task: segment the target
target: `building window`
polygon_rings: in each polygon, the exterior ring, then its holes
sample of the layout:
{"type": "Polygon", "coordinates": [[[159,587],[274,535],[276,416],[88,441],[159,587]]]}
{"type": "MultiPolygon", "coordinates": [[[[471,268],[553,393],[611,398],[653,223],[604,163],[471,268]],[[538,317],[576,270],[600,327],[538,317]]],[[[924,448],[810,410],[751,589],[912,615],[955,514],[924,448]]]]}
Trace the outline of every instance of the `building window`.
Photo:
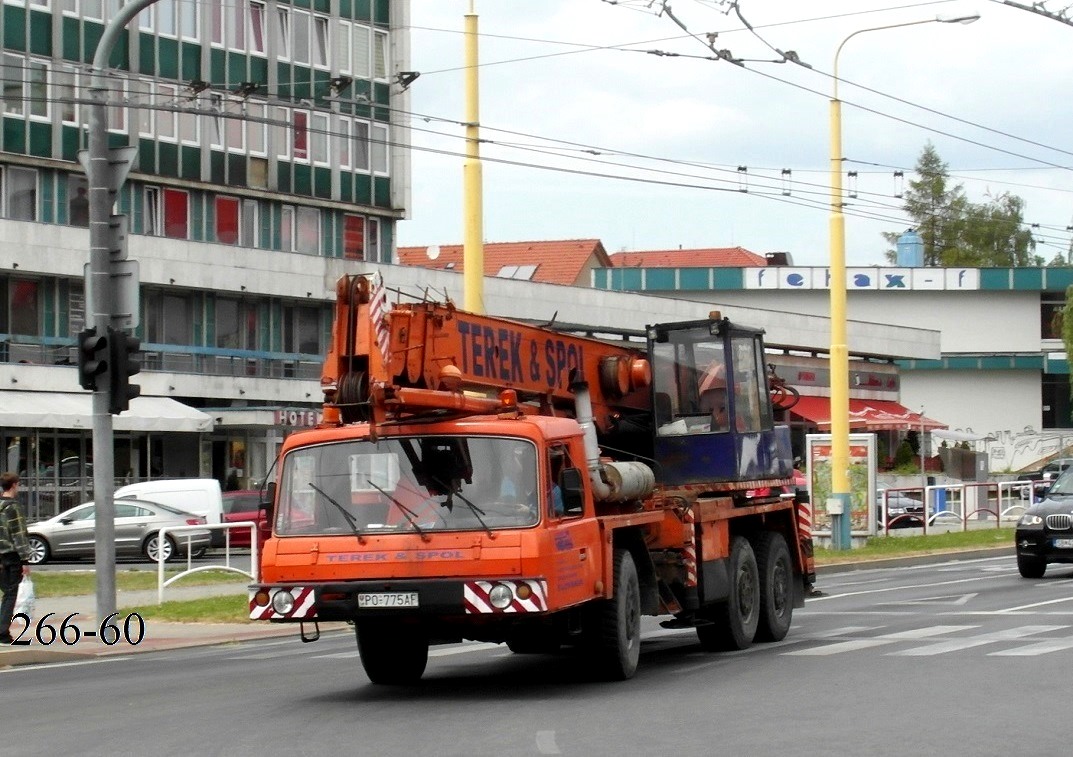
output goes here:
{"type": "Polygon", "coordinates": [[[1062,339],[1063,323],[1063,312],[1065,304],[1064,300],[1060,299],[1049,300],[1045,297],[1041,304],[1041,339],[1062,339]]]}
{"type": "Polygon", "coordinates": [[[285,352],[315,355],[320,353],[320,332],[319,313],[316,308],[295,306],[284,308],[283,329],[283,348],[285,352]]]}
{"type": "Polygon", "coordinates": [[[178,116],[179,137],[182,143],[199,145],[199,124],[200,118],[199,97],[195,96],[184,99],[183,106],[184,110],[178,116]]]}
{"type": "Polygon", "coordinates": [[[198,10],[200,4],[186,0],[181,0],[178,7],[179,15],[180,32],[183,38],[197,41],[199,38],[198,10]]]}
{"type": "Polygon", "coordinates": [[[39,296],[39,283],[31,280],[14,279],[11,283],[11,291],[10,298],[11,302],[10,325],[11,333],[32,336],[40,336],[42,332],[39,296]]]}
{"type": "Polygon", "coordinates": [[[353,63],[352,69],[354,77],[365,79],[370,78],[371,68],[371,27],[354,24],[352,37],[353,63]]]}
{"type": "Polygon", "coordinates": [[[336,26],[334,53],[334,57],[339,67],[340,74],[350,74],[352,70],[351,41],[352,26],[349,22],[341,21],[337,21],[336,26]]]}
{"type": "Polygon", "coordinates": [[[373,124],[372,129],[371,149],[372,167],[374,173],[384,174],[388,173],[388,131],[387,127],[379,124],[373,124]]]}
{"type": "Polygon", "coordinates": [[[288,8],[284,7],[277,7],[277,14],[276,37],[277,47],[276,52],[278,57],[282,60],[289,60],[291,47],[290,18],[290,12],[288,8]]]}
{"type": "Polygon", "coordinates": [[[356,120],[353,124],[353,166],[355,170],[368,172],[370,168],[369,141],[369,127],[368,123],[356,120]]]}
{"type": "Polygon", "coordinates": [[[188,239],[189,231],[189,194],[185,191],[167,188],[163,189],[163,202],[164,236],[175,239],[188,239]]]}
{"type": "Polygon", "coordinates": [[[210,16],[211,34],[211,42],[213,45],[222,46],[224,42],[224,0],[211,0],[209,11],[210,16]]]}
{"type": "Polygon", "coordinates": [[[280,249],[285,252],[290,252],[295,250],[294,228],[294,208],[291,206],[283,206],[281,210],[280,227],[280,249]]]}
{"type": "Polygon", "coordinates": [[[380,249],[380,224],[378,219],[373,218],[369,218],[367,224],[367,259],[374,261],[391,262],[383,260],[380,249]]]}
{"type": "Polygon", "coordinates": [[[29,78],[28,87],[28,107],[30,115],[42,118],[48,118],[49,114],[48,85],[48,65],[42,61],[30,60],[28,74],[29,78]]]}
{"type": "Polygon", "coordinates": [[[32,221],[37,219],[37,171],[29,169],[6,166],[0,173],[0,192],[2,196],[4,216],[11,219],[32,221]]]}
{"type": "Polygon", "coordinates": [[[215,200],[215,234],[217,242],[231,245],[238,244],[239,238],[239,213],[240,203],[238,198],[217,196],[215,200]]]}
{"type": "Polygon", "coordinates": [[[222,348],[240,349],[243,347],[241,338],[243,332],[240,326],[240,303],[238,299],[222,298],[217,298],[215,302],[215,347],[222,348]]]}
{"type": "Polygon", "coordinates": [[[53,72],[53,91],[61,116],[62,122],[66,124],[78,124],[77,105],[74,101],[76,97],[77,75],[73,69],[66,66],[59,66],[53,72]]]}
{"type": "Polygon", "coordinates": [[[161,341],[165,344],[182,345],[193,345],[193,323],[191,303],[183,296],[165,294],[163,298],[162,331],[162,337],[161,341]]]}
{"type": "Polygon", "coordinates": [[[261,2],[250,2],[249,6],[250,42],[249,46],[250,52],[262,55],[266,53],[265,40],[265,4],[261,2]]]}
{"type": "Polygon", "coordinates": [[[285,108],[278,107],[274,109],[273,140],[277,153],[277,157],[285,160],[291,158],[290,148],[292,140],[290,125],[291,121],[289,111],[285,108]]]}
{"type": "Polygon", "coordinates": [[[304,111],[295,110],[293,114],[293,132],[292,153],[295,160],[308,160],[309,155],[308,150],[308,122],[309,114],[304,111]]]}
{"type": "Polygon", "coordinates": [[[152,82],[143,80],[132,80],[130,84],[131,100],[136,109],[139,135],[147,137],[154,136],[153,126],[154,122],[154,111],[152,106],[153,90],[152,82]]]}
{"type": "Polygon", "coordinates": [[[233,4],[228,3],[231,19],[226,28],[227,36],[227,46],[234,50],[245,51],[246,47],[247,15],[247,8],[243,0],[232,0],[233,4]]]}
{"type": "Polygon", "coordinates": [[[376,79],[385,80],[388,78],[388,36],[386,32],[376,30],[374,34],[373,65],[373,74],[376,79]]]}
{"type": "Polygon", "coordinates": [[[351,260],[364,260],[365,238],[365,219],[361,216],[345,214],[344,219],[343,246],[344,258],[351,260]]]}
{"type": "Polygon", "coordinates": [[[257,201],[252,199],[243,199],[240,218],[241,226],[241,233],[240,244],[245,247],[257,247],[257,240],[259,209],[257,201]]]}
{"type": "Polygon", "coordinates": [[[246,123],[247,145],[249,153],[253,155],[267,155],[266,134],[267,107],[265,103],[249,102],[246,105],[246,112],[247,116],[246,123]]]}
{"type": "Polygon", "coordinates": [[[346,169],[351,168],[351,137],[350,133],[351,127],[351,123],[350,119],[339,117],[337,120],[336,137],[337,135],[336,146],[336,157],[341,168],[346,169]]]}
{"type": "Polygon", "coordinates": [[[5,53],[3,57],[3,89],[4,113],[16,115],[22,115],[25,111],[23,90],[25,85],[23,81],[25,60],[22,56],[5,53]]]}
{"type": "Polygon", "coordinates": [[[328,165],[329,161],[329,115],[321,113],[313,113],[310,139],[312,151],[312,159],[315,164],[328,165]]]}
{"type": "Polygon", "coordinates": [[[319,254],[320,248],[320,211],[314,208],[306,207],[297,207],[297,218],[295,248],[297,252],[314,255],[319,254]]]}
{"type": "Polygon", "coordinates": [[[293,46],[291,56],[295,63],[307,65],[311,63],[310,40],[311,15],[307,12],[292,9],[291,15],[292,31],[291,38],[293,46]]]}
{"type": "Polygon", "coordinates": [[[68,212],[68,224],[75,226],[88,227],[89,219],[88,184],[85,177],[75,174],[69,174],[67,178],[68,212]]]}
{"type": "Polygon", "coordinates": [[[329,18],[321,16],[313,16],[313,37],[312,41],[313,49],[313,66],[328,68],[329,32],[329,18]]]}
{"type": "Polygon", "coordinates": [[[176,0],[157,0],[155,5],[156,19],[156,28],[159,34],[166,36],[177,37],[176,22],[176,0]]]}
{"type": "Polygon", "coordinates": [[[144,197],[144,213],[143,234],[153,236],[161,236],[163,231],[161,222],[160,203],[160,189],[157,187],[146,187],[144,197]]]}
{"type": "MultiPolygon", "coordinates": [[[[161,140],[176,141],[176,113],[172,111],[161,111],[156,113],[157,127],[157,135],[161,140]]],[[[176,89],[175,85],[157,84],[157,104],[173,107],[176,103],[176,89]]]]}

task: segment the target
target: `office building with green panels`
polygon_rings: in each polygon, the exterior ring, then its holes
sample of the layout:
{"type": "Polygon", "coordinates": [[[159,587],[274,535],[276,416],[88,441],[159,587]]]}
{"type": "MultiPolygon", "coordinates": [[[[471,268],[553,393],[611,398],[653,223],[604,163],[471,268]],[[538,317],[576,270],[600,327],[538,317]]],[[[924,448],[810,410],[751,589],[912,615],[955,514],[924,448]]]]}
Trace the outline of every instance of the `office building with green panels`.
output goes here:
{"type": "MultiPolygon", "coordinates": [[[[410,180],[406,132],[409,0],[158,0],[129,23],[112,49],[106,71],[108,144],[138,148],[114,209],[128,218],[127,253],[139,268],[138,334],[143,344],[142,396],[115,420],[117,482],[165,476],[212,476],[232,485],[249,486],[263,478],[287,427],[312,421],[319,402],[320,361],[329,337],[334,283],[339,275],[392,261],[396,223],[404,217],[410,180]]],[[[78,153],[87,147],[91,63],[108,19],[115,18],[120,0],[4,0],[0,15],[2,128],[0,132],[0,438],[7,452],[3,468],[23,471],[31,492],[31,514],[48,515],[86,494],[91,481],[90,396],[78,387],[73,337],[87,324],[83,270],[89,258],[87,184],[78,153]]]]}

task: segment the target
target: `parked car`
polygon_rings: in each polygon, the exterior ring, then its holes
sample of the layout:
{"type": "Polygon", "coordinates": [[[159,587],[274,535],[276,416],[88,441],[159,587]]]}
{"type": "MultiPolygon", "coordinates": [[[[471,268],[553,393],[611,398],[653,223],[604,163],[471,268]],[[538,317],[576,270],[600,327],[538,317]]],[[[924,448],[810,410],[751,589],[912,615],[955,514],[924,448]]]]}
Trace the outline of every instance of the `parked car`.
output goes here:
{"type": "MultiPolygon", "coordinates": [[[[115,501],[115,534],[116,556],[128,557],[142,555],[153,561],[161,559],[166,562],[189,549],[196,555],[208,547],[211,539],[209,530],[166,534],[162,543],[159,537],[159,528],[206,524],[205,518],[166,505],[140,500],[124,499],[115,501]]],[[[95,521],[96,503],[88,502],[60,513],[52,518],[28,524],[27,528],[31,551],[30,564],[40,564],[52,559],[93,557],[95,553],[95,521]]]]}
{"type": "Polygon", "coordinates": [[[877,494],[877,520],[880,529],[888,528],[892,529],[901,528],[923,528],[925,515],[923,502],[901,491],[885,492],[881,490],[877,494]],[[886,508],[884,512],[884,502],[886,502],[886,508]]]}
{"type": "Polygon", "coordinates": [[[1016,556],[1019,573],[1026,578],[1039,578],[1043,576],[1049,563],[1073,563],[1073,467],[1061,474],[1050,487],[1042,501],[1030,505],[1017,523],[1015,534],[1016,556]]]}
{"type": "Polygon", "coordinates": [[[1029,499],[1029,494],[1031,490],[1033,502],[1043,498],[1051,484],[1055,480],[1068,468],[1073,464],[1073,458],[1057,458],[1048,462],[1038,470],[1022,473],[1018,476],[1017,481],[1034,482],[1031,487],[1026,486],[1021,489],[1021,499],[1029,499]]]}
{"type": "MultiPolygon", "coordinates": [[[[230,523],[245,521],[253,521],[258,523],[258,533],[262,544],[267,537],[267,525],[264,511],[260,510],[261,493],[257,490],[238,490],[224,492],[222,496],[223,500],[224,521],[230,523]]],[[[251,547],[250,530],[246,528],[233,528],[229,531],[230,545],[236,547],[251,547]]]]}

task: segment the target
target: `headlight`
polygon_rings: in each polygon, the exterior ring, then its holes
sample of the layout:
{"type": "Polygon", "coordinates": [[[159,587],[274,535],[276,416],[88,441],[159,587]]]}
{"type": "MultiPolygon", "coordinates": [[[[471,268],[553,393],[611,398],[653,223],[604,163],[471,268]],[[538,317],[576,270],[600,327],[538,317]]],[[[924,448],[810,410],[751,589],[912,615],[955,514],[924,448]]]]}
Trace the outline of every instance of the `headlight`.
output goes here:
{"type": "Polygon", "coordinates": [[[1024,514],[1017,525],[1024,526],[1033,526],[1043,524],[1043,519],[1041,516],[1034,514],[1024,514]]]}
{"type": "Polygon", "coordinates": [[[276,592],[272,598],[272,606],[274,611],[280,615],[287,615],[294,609],[295,603],[294,597],[289,590],[281,590],[276,592]]]}
{"type": "Polygon", "coordinates": [[[511,603],[513,599],[513,594],[509,586],[502,584],[496,584],[489,593],[489,601],[493,607],[501,610],[507,608],[511,603]]]}

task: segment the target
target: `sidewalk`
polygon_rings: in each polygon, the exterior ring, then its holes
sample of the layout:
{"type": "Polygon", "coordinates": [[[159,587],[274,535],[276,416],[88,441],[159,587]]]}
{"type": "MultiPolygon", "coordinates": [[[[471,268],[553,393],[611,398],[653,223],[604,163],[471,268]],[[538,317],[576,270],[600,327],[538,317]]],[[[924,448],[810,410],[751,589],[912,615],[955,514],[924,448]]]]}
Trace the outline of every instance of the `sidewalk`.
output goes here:
{"type": "MultiPolygon", "coordinates": [[[[299,624],[241,623],[175,623],[146,620],[142,631],[136,624],[130,627],[130,635],[136,639],[143,633],[141,640],[135,645],[124,638],[109,646],[98,637],[100,630],[96,612],[96,597],[92,595],[38,598],[31,627],[21,636],[21,640],[31,640],[28,646],[0,645],[0,667],[86,659],[100,656],[219,644],[260,638],[292,636],[299,644],[299,624]],[[54,613],[45,621],[57,632],[50,644],[42,644],[36,637],[38,625],[47,613],[54,613]],[[66,638],[71,644],[66,643],[59,635],[61,625],[72,613],[78,613],[69,622],[66,638]]],[[[166,588],[163,601],[186,600],[215,596],[246,594],[246,582],[166,588]]],[[[158,601],[158,591],[153,590],[119,591],[116,598],[117,611],[129,607],[155,605],[158,601]]],[[[122,613],[115,624],[122,630],[124,617],[122,613]]],[[[21,627],[17,622],[12,627],[12,634],[17,635],[21,627]]],[[[43,639],[52,637],[47,629],[41,629],[43,639]]]]}

